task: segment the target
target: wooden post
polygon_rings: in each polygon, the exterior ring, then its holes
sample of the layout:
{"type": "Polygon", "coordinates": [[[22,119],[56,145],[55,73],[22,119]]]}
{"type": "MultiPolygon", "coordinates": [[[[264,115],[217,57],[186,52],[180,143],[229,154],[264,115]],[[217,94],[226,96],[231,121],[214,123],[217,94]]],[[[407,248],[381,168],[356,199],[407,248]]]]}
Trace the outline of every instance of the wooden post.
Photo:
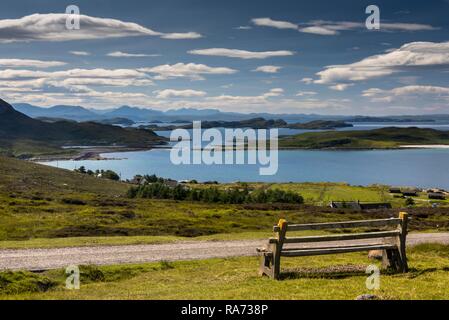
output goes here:
{"type": "Polygon", "coordinates": [[[273,278],[277,280],[279,279],[280,271],[280,265],[281,253],[288,225],[287,221],[283,219],[280,219],[278,225],[279,229],[278,236],[278,240],[276,244],[275,244],[273,267],[273,278]]]}
{"type": "Polygon", "coordinates": [[[400,212],[399,215],[400,220],[401,218],[400,233],[401,231],[399,238],[399,251],[401,262],[401,272],[408,272],[408,266],[406,254],[406,239],[407,235],[408,219],[408,214],[405,212],[400,212]]]}

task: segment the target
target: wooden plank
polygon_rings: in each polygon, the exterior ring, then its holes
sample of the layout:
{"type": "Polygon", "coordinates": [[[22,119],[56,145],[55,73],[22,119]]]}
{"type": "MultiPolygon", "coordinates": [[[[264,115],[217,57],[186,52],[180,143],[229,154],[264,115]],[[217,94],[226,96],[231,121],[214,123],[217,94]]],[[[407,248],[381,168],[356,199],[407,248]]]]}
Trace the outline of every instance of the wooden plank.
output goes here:
{"type": "Polygon", "coordinates": [[[334,245],[330,245],[307,247],[288,247],[283,249],[283,251],[290,251],[307,250],[311,249],[315,250],[328,249],[351,248],[355,248],[367,246],[375,246],[392,245],[396,248],[400,248],[394,243],[385,243],[381,242],[383,243],[370,243],[372,244],[367,243],[347,244],[334,245]]]}
{"type": "MultiPolygon", "coordinates": [[[[317,230],[330,229],[339,228],[343,229],[344,228],[369,227],[387,226],[396,225],[401,225],[402,220],[398,218],[392,218],[388,219],[383,219],[367,220],[353,221],[337,222],[325,223],[303,224],[296,224],[288,225],[287,231],[294,231],[317,230]]],[[[279,227],[274,225],[273,230],[275,232],[279,232],[279,227]]]]}
{"type": "Polygon", "coordinates": [[[310,256],[317,255],[335,254],[342,253],[346,253],[363,251],[378,250],[384,250],[397,248],[397,245],[380,244],[382,245],[368,245],[347,247],[343,247],[322,249],[287,250],[281,251],[281,256],[288,257],[310,256]]]}
{"type": "Polygon", "coordinates": [[[345,234],[329,235],[317,236],[295,237],[285,238],[284,243],[307,243],[316,242],[333,241],[352,240],[367,239],[382,238],[391,237],[395,237],[400,235],[400,230],[395,230],[393,231],[369,232],[365,233],[345,234]]]}

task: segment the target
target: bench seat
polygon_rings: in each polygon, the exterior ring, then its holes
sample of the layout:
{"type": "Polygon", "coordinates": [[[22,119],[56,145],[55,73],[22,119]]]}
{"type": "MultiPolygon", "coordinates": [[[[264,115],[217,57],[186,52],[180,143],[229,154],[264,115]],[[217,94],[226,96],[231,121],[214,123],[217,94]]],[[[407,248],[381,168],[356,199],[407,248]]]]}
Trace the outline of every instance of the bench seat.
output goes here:
{"type": "Polygon", "coordinates": [[[376,244],[374,245],[363,245],[345,246],[327,247],[308,249],[300,249],[296,248],[286,249],[282,250],[281,256],[290,257],[308,256],[321,255],[343,253],[358,252],[362,251],[381,250],[393,249],[397,249],[397,245],[387,244],[376,244]]]}

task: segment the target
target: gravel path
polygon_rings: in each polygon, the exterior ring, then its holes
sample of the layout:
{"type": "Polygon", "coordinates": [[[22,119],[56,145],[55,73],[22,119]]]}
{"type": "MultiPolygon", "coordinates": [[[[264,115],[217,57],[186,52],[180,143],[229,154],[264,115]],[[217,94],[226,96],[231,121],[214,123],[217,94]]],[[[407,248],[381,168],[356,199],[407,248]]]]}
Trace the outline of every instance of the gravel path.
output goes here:
{"type": "MultiPolygon", "coordinates": [[[[150,245],[99,246],[91,247],[78,247],[47,249],[0,250],[0,270],[14,270],[25,269],[34,271],[61,268],[65,268],[70,265],[83,265],[87,264],[104,265],[152,262],[164,260],[168,261],[234,257],[239,256],[256,256],[256,248],[264,245],[267,240],[241,240],[239,241],[197,241],[150,245]]],[[[430,234],[409,234],[407,245],[435,242],[449,244],[449,233],[432,233],[430,234]]],[[[339,244],[350,243],[342,240],[339,244]]]]}

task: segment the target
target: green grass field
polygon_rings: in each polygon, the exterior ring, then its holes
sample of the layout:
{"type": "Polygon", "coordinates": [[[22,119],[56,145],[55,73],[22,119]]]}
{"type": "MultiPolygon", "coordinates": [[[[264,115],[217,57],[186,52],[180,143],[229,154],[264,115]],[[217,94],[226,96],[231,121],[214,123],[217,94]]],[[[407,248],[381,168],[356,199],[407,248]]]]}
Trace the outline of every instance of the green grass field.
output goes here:
{"type": "MultiPolygon", "coordinates": [[[[80,174],[7,158],[0,158],[0,247],[41,247],[101,244],[121,244],[150,243],[197,238],[263,238],[270,234],[271,228],[281,218],[297,223],[335,221],[396,216],[404,205],[404,199],[397,199],[392,197],[385,186],[360,187],[334,183],[250,184],[251,188],[278,188],[300,193],[306,200],[306,205],[251,204],[243,205],[231,205],[173,201],[168,200],[129,199],[124,196],[130,185],[80,174]],[[389,201],[393,203],[394,209],[366,213],[331,209],[327,206],[330,200],[358,200],[370,202],[389,201]]],[[[449,216],[444,208],[430,208],[430,203],[424,199],[417,201],[417,208],[406,209],[412,214],[411,230],[428,231],[449,230],[449,216]]],[[[194,187],[208,187],[202,184],[194,187]]],[[[442,205],[447,206],[449,202],[445,201],[442,205]]],[[[223,188],[231,185],[218,185],[223,188]]]]}
{"type": "MultiPolygon", "coordinates": [[[[228,205],[164,200],[130,199],[125,197],[129,185],[13,159],[0,157],[0,248],[42,248],[97,245],[151,244],[187,240],[227,240],[265,238],[271,235],[271,228],[281,217],[295,223],[355,220],[396,216],[404,207],[405,200],[392,197],[386,186],[352,186],[342,183],[299,183],[269,184],[249,183],[249,188],[278,188],[300,193],[305,199],[305,205],[260,204],[228,205]],[[363,212],[330,209],[327,204],[330,200],[376,202],[392,202],[394,209],[363,212]]],[[[366,292],[364,269],[369,262],[364,253],[285,260],[288,278],[278,282],[256,276],[259,262],[256,258],[212,259],[212,260],[95,267],[82,266],[82,290],[69,291],[64,288],[65,276],[63,270],[54,270],[41,273],[17,272],[0,272],[0,299],[352,299],[366,292]]],[[[409,248],[411,272],[407,274],[386,274],[382,276],[381,289],[374,293],[383,299],[420,299],[449,298],[446,287],[449,283],[449,247],[432,245],[409,248]]],[[[411,215],[410,229],[414,231],[449,231],[448,201],[440,202],[440,208],[433,208],[422,194],[416,201],[416,208],[405,208],[411,215]]],[[[236,185],[218,185],[220,189],[236,185]]],[[[205,189],[208,185],[193,185],[205,189]]]]}
{"type": "Polygon", "coordinates": [[[422,245],[409,249],[409,258],[410,272],[406,274],[392,274],[382,270],[379,290],[367,290],[366,281],[368,276],[365,272],[367,265],[375,263],[367,259],[366,253],[360,253],[287,259],[283,260],[283,280],[277,281],[257,276],[258,262],[257,257],[247,258],[219,259],[171,263],[165,262],[147,264],[96,267],[90,266],[81,267],[80,290],[69,290],[65,288],[65,277],[64,270],[54,270],[36,274],[21,272],[0,273],[0,299],[183,299],[241,299],[245,300],[262,299],[353,299],[362,294],[374,294],[381,299],[449,299],[449,246],[437,245],[422,245]]]}

